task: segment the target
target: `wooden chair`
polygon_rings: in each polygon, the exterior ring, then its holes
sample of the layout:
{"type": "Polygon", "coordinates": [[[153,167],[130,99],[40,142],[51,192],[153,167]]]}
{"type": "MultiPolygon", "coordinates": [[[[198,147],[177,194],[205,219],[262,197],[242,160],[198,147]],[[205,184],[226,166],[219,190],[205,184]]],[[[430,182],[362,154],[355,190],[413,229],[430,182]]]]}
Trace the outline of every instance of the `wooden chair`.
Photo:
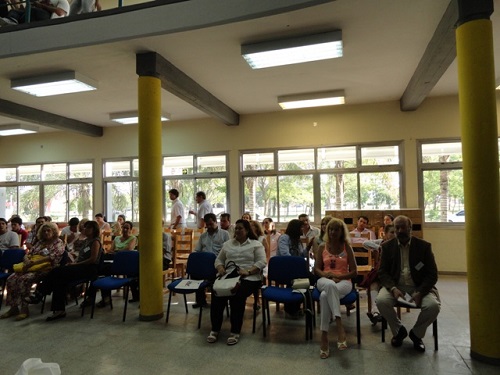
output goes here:
{"type": "Polygon", "coordinates": [[[108,252],[111,248],[111,246],[113,242],[112,236],[112,232],[110,231],[103,231],[101,234],[101,241],[102,247],[105,252],[108,252]]]}
{"type": "Polygon", "coordinates": [[[176,266],[176,269],[180,270],[181,275],[177,274],[177,278],[178,276],[184,277],[185,273],[185,269],[187,264],[187,259],[193,250],[193,230],[189,230],[185,229],[184,234],[181,232],[175,232],[174,250],[176,266]]]}

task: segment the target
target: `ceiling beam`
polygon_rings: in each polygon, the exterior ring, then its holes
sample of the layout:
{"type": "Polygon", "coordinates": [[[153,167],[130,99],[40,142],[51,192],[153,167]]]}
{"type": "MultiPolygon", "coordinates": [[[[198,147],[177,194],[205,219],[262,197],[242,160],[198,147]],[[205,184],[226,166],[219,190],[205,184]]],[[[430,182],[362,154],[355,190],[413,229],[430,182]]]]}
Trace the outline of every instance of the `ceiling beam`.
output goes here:
{"type": "Polygon", "coordinates": [[[455,27],[458,20],[458,1],[451,0],[432,37],[413,75],[400,100],[400,107],[402,111],[412,111],[417,109],[431,91],[454,60],[456,55],[455,27]]]}
{"type": "Polygon", "coordinates": [[[101,127],[51,113],[29,107],[5,100],[0,99],[0,115],[19,120],[37,124],[61,130],[82,134],[87,136],[100,137],[103,135],[103,128],[101,127]]]}
{"type": "Polygon", "coordinates": [[[199,84],[160,55],[154,52],[137,54],[136,63],[136,71],[139,76],[152,76],[160,79],[162,88],[166,90],[188,103],[227,125],[239,125],[239,114],[232,109],[217,98],[199,84]]]}

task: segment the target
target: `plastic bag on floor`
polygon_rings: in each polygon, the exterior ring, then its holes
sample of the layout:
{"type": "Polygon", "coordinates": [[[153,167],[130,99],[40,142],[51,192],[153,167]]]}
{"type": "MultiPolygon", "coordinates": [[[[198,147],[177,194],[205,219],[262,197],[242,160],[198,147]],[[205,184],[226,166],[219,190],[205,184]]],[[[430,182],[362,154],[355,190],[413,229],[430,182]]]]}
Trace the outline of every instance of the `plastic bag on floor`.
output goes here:
{"type": "Polygon", "coordinates": [[[61,371],[59,365],[56,363],[43,363],[40,358],[31,358],[26,360],[25,360],[15,375],[60,375],[61,371]]]}

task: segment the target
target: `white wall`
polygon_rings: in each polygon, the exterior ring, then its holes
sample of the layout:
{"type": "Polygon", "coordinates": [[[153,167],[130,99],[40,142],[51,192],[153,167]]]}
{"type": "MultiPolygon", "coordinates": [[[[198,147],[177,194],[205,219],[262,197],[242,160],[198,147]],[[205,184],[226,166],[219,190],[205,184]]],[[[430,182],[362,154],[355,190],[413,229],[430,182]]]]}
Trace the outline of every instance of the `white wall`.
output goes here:
{"type": "MultiPolygon", "coordinates": [[[[166,123],[163,128],[163,154],[185,154],[194,152],[229,151],[230,159],[230,203],[232,216],[239,216],[240,199],[238,170],[239,150],[348,144],[404,140],[404,152],[406,199],[408,208],[418,207],[417,162],[416,140],[423,139],[460,137],[460,129],[457,96],[426,99],[420,108],[413,112],[401,112],[397,101],[373,104],[345,106],[250,115],[241,114],[240,126],[229,127],[210,119],[166,123]]],[[[4,138],[0,139],[3,165],[39,162],[76,161],[92,159],[96,163],[94,212],[101,211],[103,207],[101,170],[102,160],[108,158],[138,156],[137,126],[105,128],[103,137],[95,138],[59,132],[4,138]]],[[[466,272],[464,228],[450,228],[428,227],[424,228],[424,237],[432,242],[440,270],[450,272],[466,272]]]]}

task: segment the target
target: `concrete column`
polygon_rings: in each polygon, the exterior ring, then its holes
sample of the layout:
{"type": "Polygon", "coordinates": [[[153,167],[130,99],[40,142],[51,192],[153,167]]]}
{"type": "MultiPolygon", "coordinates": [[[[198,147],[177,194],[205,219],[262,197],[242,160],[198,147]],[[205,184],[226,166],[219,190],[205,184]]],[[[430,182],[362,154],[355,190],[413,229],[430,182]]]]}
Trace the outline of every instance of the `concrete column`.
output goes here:
{"type": "Polygon", "coordinates": [[[498,267],[500,263],[499,172],[498,134],[497,125],[492,25],[489,16],[494,7],[492,1],[474,1],[459,1],[460,19],[456,33],[462,144],[464,185],[466,220],[466,241],[468,276],[471,353],[472,358],[492,363],[500,364],[500,320],[497,315],[500,310],[500,298],[498,298],[498,267]]]}
{"type": "Polygon", "coordinates": [[[150,321],[162,318],[163,314],[162,256],[162,207],[163,203],[162,192],[162,156],[161,99],[161,82],[159,78],[148,76],[139,76],[138,89],[139,129],[139,211],[140,231],[139,238],[140,260],[140,320],[150,321]]]}

